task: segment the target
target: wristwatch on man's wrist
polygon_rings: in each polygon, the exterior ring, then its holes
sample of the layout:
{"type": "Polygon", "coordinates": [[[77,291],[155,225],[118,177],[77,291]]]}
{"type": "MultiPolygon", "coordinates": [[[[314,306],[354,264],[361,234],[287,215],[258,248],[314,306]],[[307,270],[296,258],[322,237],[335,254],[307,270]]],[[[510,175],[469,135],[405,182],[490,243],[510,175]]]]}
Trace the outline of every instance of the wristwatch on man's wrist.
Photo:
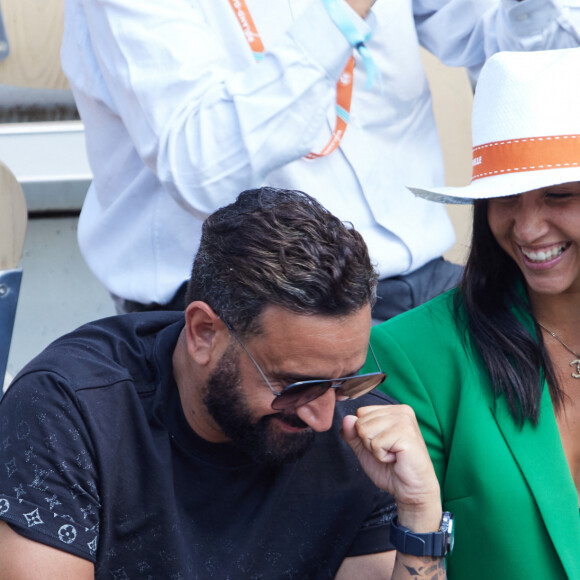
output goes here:
{"type": "Polygon", "coordinates": [[[396,550],[402,553],[417,556],[424,556],[441,557],[449,555],[452,552],[454,543],[454,521],[453,514],[449,512],[443,512],[441,524],[439,531],[430,533],[416,533],[398,523],[398,516],[395,516],[391,522],[390,535],[390,540],[396,550]]]}

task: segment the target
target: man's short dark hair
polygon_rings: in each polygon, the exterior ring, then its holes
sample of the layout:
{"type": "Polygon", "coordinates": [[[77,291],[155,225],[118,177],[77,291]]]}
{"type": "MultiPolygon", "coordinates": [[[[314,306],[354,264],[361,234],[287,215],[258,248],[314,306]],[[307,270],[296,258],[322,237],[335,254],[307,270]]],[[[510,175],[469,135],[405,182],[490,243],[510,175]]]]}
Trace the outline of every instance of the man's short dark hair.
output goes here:
{"type": "Polygon", "coordinates": [[[360,234],[349,224],[343,223],[313,198],[303,192],[264,187],[242,192],[235,202],[218,210],[206,219],[203,225],[201,243],[194,262],[186,296],[186,305],[197,300],[206,302],[221,317],[242,333],[257,333],[260,329],[259,316],[266,305],[276,305],[297,313],[340,316],[355,312],[365,305],[374,303],[377,275],[370,261],[366,245],[360,234]]]}

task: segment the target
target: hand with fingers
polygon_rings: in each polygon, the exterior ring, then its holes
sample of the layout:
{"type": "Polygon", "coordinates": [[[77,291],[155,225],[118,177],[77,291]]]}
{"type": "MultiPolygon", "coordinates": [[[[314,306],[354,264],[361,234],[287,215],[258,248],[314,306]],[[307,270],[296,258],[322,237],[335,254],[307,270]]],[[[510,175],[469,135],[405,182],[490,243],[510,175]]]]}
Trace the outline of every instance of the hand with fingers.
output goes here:
{"type": "Polygon", "coordinates": [[[416,532],[431,532],[439,529],[442,513],[439,484],[413,410],[405,405],[363,407],[359,409],[356,417],[351,415],[343,419],[343,437],[353,450],[364,470],[377,487],[387,491],[395,497],[400,523],[416,532]]]}
{"type": "Polygon", "coordinates": [[[403,578],[443,580],[447,577],[444,556],[451,552],[453,544],[453,531],[452,514],[443,514],[438,481],[413,410],[408,405],[390,405],[386,406],[372,406],[359,408],[356,416],[349,415],[344,418],[342,433],[344,440],[350,445],[367,475],[378,487],[392,494],[397,502],[397,517],[391,523],[391,540],[397,551],[391,579],[398,580],[403,578]]]}

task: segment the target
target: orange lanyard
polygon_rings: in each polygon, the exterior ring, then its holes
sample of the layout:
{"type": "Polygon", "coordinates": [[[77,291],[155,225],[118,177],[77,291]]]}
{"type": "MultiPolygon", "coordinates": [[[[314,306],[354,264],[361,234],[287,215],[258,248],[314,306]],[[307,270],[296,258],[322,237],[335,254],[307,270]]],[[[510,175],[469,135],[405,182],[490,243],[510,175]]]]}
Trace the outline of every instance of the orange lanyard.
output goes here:
{"type": "MultiPolygon", "coordinates": [[[[353,56],[351,56],[340,76],[336,89],[337,94],[336,101],[336,125],[330,140],[320,153],[312,152],[305,156],[308,159],[315,159],[332,153],[339,145],[348,125],[353,87],[353,81],[355,61],[353,56]]],[[[265,49],[259,34],[248,9],[245,0],[228,0],[256,59],[260,60],[263,56],[265,49]]]]}

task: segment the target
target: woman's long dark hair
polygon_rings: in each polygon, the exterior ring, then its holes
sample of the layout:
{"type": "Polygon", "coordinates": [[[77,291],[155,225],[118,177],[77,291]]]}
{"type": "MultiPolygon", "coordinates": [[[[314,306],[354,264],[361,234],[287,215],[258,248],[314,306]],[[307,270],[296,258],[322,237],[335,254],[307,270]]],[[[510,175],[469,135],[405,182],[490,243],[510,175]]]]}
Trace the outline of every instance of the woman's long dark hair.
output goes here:
{"type": "Polygon", "coordinates": [[[528,419],[537,424],[544,379],[547,380],[555,409],[560,409],[564,400],[564,394],[560,387],[552,364],[545,347],[540,328],[531,308],[522,275],[517,265],[497,243],[489,227],[487,215],[487,200],[474,201],[473,231],[471,248],[462,280],[454,300],[455,318],[459,328],[468,328],[463,340],[469,341],[480,355],[488,372],[496,400],[502,393],[506,398],[511,414],[519,425],[528,419]],[[532,319],[533,327],[528,329],[522,321],[532,319]]]}

